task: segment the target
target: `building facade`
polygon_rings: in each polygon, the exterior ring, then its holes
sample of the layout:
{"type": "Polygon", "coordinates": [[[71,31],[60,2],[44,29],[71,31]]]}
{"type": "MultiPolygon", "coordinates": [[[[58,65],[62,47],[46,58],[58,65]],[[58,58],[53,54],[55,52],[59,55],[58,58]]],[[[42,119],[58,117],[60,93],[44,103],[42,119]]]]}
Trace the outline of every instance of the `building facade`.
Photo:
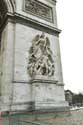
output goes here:
{"type": "Polygon", "coordinates": [[[65,97],[67,102],[68,102],[70,106],[73,104],[73,99],[74,93],[73,93],[69,90],[65,90],[65,97]]]}
{"type": "Polygon", "coordinates": [[[45,110],[47,111],[53,109],[57,109],[62,110],[69,106],[65,100],[64,87],[62,74],[61,61],[59,43],[59,35],[60,31],[57,26],[56,5],[56,1],[54,0],[4,0],[0,0],[0,96],[1,94],[0,100],[1,98],[0,105],[1,105],[0,109],[2,112],[9,111],[30,111],[35,110],[37,111],[42,110],[40,111],[45,110]]]}

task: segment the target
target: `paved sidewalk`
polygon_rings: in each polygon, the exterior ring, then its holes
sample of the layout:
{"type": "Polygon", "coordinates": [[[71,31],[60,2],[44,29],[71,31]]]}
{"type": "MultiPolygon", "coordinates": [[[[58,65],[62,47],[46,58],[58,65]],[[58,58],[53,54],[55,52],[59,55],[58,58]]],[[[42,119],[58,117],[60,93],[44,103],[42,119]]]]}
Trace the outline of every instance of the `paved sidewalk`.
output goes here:
{"type": "MultiPolygon", "coordinates": [[[[68,116],[55,116],[57,117],[53,119],[49,119],[49,124],[47,125],[83,125],[83,109],[79,109],[81,110],[71,111],[71,114],[68,116]]],[[[46,123],[46,121],[41,122],[44,123],[46,123]]]]}
{"type": "MultiPolygon", "coordinates": [[[[44,114],[46,115],[42,114],[44,115],[37,117],[39,116],[33,116],[35,115],[30,116],[30,117],[29,119],[29,115],[27,115],[19,116],[21,118],[19,119],[21,124],[20,124],[19,123],[18,120],[18,115],[17,117],[16,115],[14,120],[13,118],[13,122],[12,120],[10,125],[17,125],[16,123],[18,123],[19,125],[83,125],[83,109],[78,109],[80,110],[74,110],[70,112],[72,113],[65,113],[60,115],[54,114],[44,114]],[[16,120],[16,122],[14,121],[16,120]],[[16,119],[17,118],[17,121],[16,119]]],[[[2,119],[0,121],[0,125],[9,125],[9,123],[8,118],[9,120],[8,116],[7,119],[5,116],[3,123],[1,123],[2,119]]]]}
{"type": "MultiPolygon", "coordinates": [[[[63,117],[59,118],[56,118],[55,121],[56,125],[83,125],[83,110],[81,111],[72,111],[70,116],[63,117]]],[[[55,125],[54,123],[53,125],[55,125]]]]}

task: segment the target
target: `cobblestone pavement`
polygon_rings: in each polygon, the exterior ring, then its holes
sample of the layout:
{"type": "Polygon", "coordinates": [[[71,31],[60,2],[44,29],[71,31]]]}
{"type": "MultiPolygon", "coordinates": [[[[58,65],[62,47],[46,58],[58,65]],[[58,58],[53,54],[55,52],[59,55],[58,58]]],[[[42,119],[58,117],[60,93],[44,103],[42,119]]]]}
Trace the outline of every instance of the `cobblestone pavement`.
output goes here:
{"type": "MultiPolygon", "coordinates": [[[[70,116],[68,116],[57,118],[54,120],[56,124],[57,125],[83,125],[83,110],[81,111],[72,111],[70,116]]],[[[54,123],[53,125],[55,125],[54,123]]]]}
{"type": "MultiPolygon", "coordinates": [[[[47,125],[83,125],[83,109],[81,110],[71,111],[71,114],[66,116],[62,115],[64,116],[55,116],[57,117],[53,119],[49,119],[49,124],[47,125]]],[[[44,123],[44,122],[43,121],[43,123],[44,123]]]]}
{"type": "Polygon", "coordinates": [[[83,110],[78,110],[76,111],[71,111],[71,114],[68,116],[58,118],[58,116],[55,120],[56,125],[83,125],[83,110]]]}

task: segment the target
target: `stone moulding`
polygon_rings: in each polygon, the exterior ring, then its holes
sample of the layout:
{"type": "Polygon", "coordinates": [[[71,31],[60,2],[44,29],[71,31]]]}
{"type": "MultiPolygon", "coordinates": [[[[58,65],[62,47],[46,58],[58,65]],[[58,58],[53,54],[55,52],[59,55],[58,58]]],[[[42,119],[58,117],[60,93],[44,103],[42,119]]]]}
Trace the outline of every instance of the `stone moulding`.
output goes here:
{"type": "Polygon", "coordinates": [[[31,84],[37,83],[41,84],[40,83],[52,84],[56,84],[56,86],[64,86],[64,84],[62,83],[57,82],[59,81],[53,80],[47,80],[37,79],[33,79],[29,81],[31,84]]]}
{"type": "Polygon", "coordinates": [[[36,16],[45,20],[52,23],[54,22],[53,19],[53,11],[52,7],[48,6],[43,3],[40,2],[36,0],[33,1],[29,0],[24,0],[23,11],[30,14],[34,16],[36,16]]]}
{"type": "Polygon", "coordinates": [[[42,83],[53,84],[57,84],[59,82],[55,80],[47,80],[37,79],[33,79],[31,80],[30,81],[31,84],[36,83],[42,83]]]}
{"type": "Polygon", "coordinates": [[[56,84],[58,86],[64,86],[64,83],[59,82],[56,80],[48,80],[36,79],[32,79],[28,81],[12,81],[12,83],[17,84],[29,84],[40,83],[38,84],[42,83],[51,84],[56,84]]]}
{"type": "Polygon", "coordinates": [[[43,27],[41,28],[47,31],[45,32],[49,31],[49,32],[54,34],[55,35],[59,35],[61,32],[61,30],[57,28],[53,27],[55,26],[50,26],[46,24],[42,23],[41,23],[38,21],[33,20],[30,18],[29,18],[17,13],[11,14],[12,13],[7,13],[1,25],[0,26],[0,33],[2,31],[4,27],[7,23],[8,21],[14,23],[18,22],[18,23],[29,26],[34,26],[32,27],[38,28],[38,26],[43,27]]]}

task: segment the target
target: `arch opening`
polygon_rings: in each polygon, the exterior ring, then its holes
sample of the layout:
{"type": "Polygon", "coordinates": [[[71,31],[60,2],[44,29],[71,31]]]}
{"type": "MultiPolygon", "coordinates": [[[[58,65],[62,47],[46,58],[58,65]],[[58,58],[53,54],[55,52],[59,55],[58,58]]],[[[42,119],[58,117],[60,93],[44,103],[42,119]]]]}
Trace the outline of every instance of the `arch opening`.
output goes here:
{"type": "Polygon", "coordinates": [[[14,0],[0,0],[0,25],[1,23],[2,22],[4,17],[7,12],[9,12],[13,14],[15,6],[14,8],[14,4],[15,4],[14,0]]]}
{"type": "MultiPolygon", "coordinates": [[[[3,22],[4,18],[8,10],[7,10],[7,6],[4,0],[0,0],[0,28],[3,22]]],[[[1,51],[1,31],[0,31],[0,51],[1,51]]],[[[1,29],[0,30],[1,30],[1,29]]]]}
{"type": "Polygon", "coordinates": [[[0,26],[2,22],[4,17],[7,12],[7,6],[3,0],[0,0],[0,26]]]}

